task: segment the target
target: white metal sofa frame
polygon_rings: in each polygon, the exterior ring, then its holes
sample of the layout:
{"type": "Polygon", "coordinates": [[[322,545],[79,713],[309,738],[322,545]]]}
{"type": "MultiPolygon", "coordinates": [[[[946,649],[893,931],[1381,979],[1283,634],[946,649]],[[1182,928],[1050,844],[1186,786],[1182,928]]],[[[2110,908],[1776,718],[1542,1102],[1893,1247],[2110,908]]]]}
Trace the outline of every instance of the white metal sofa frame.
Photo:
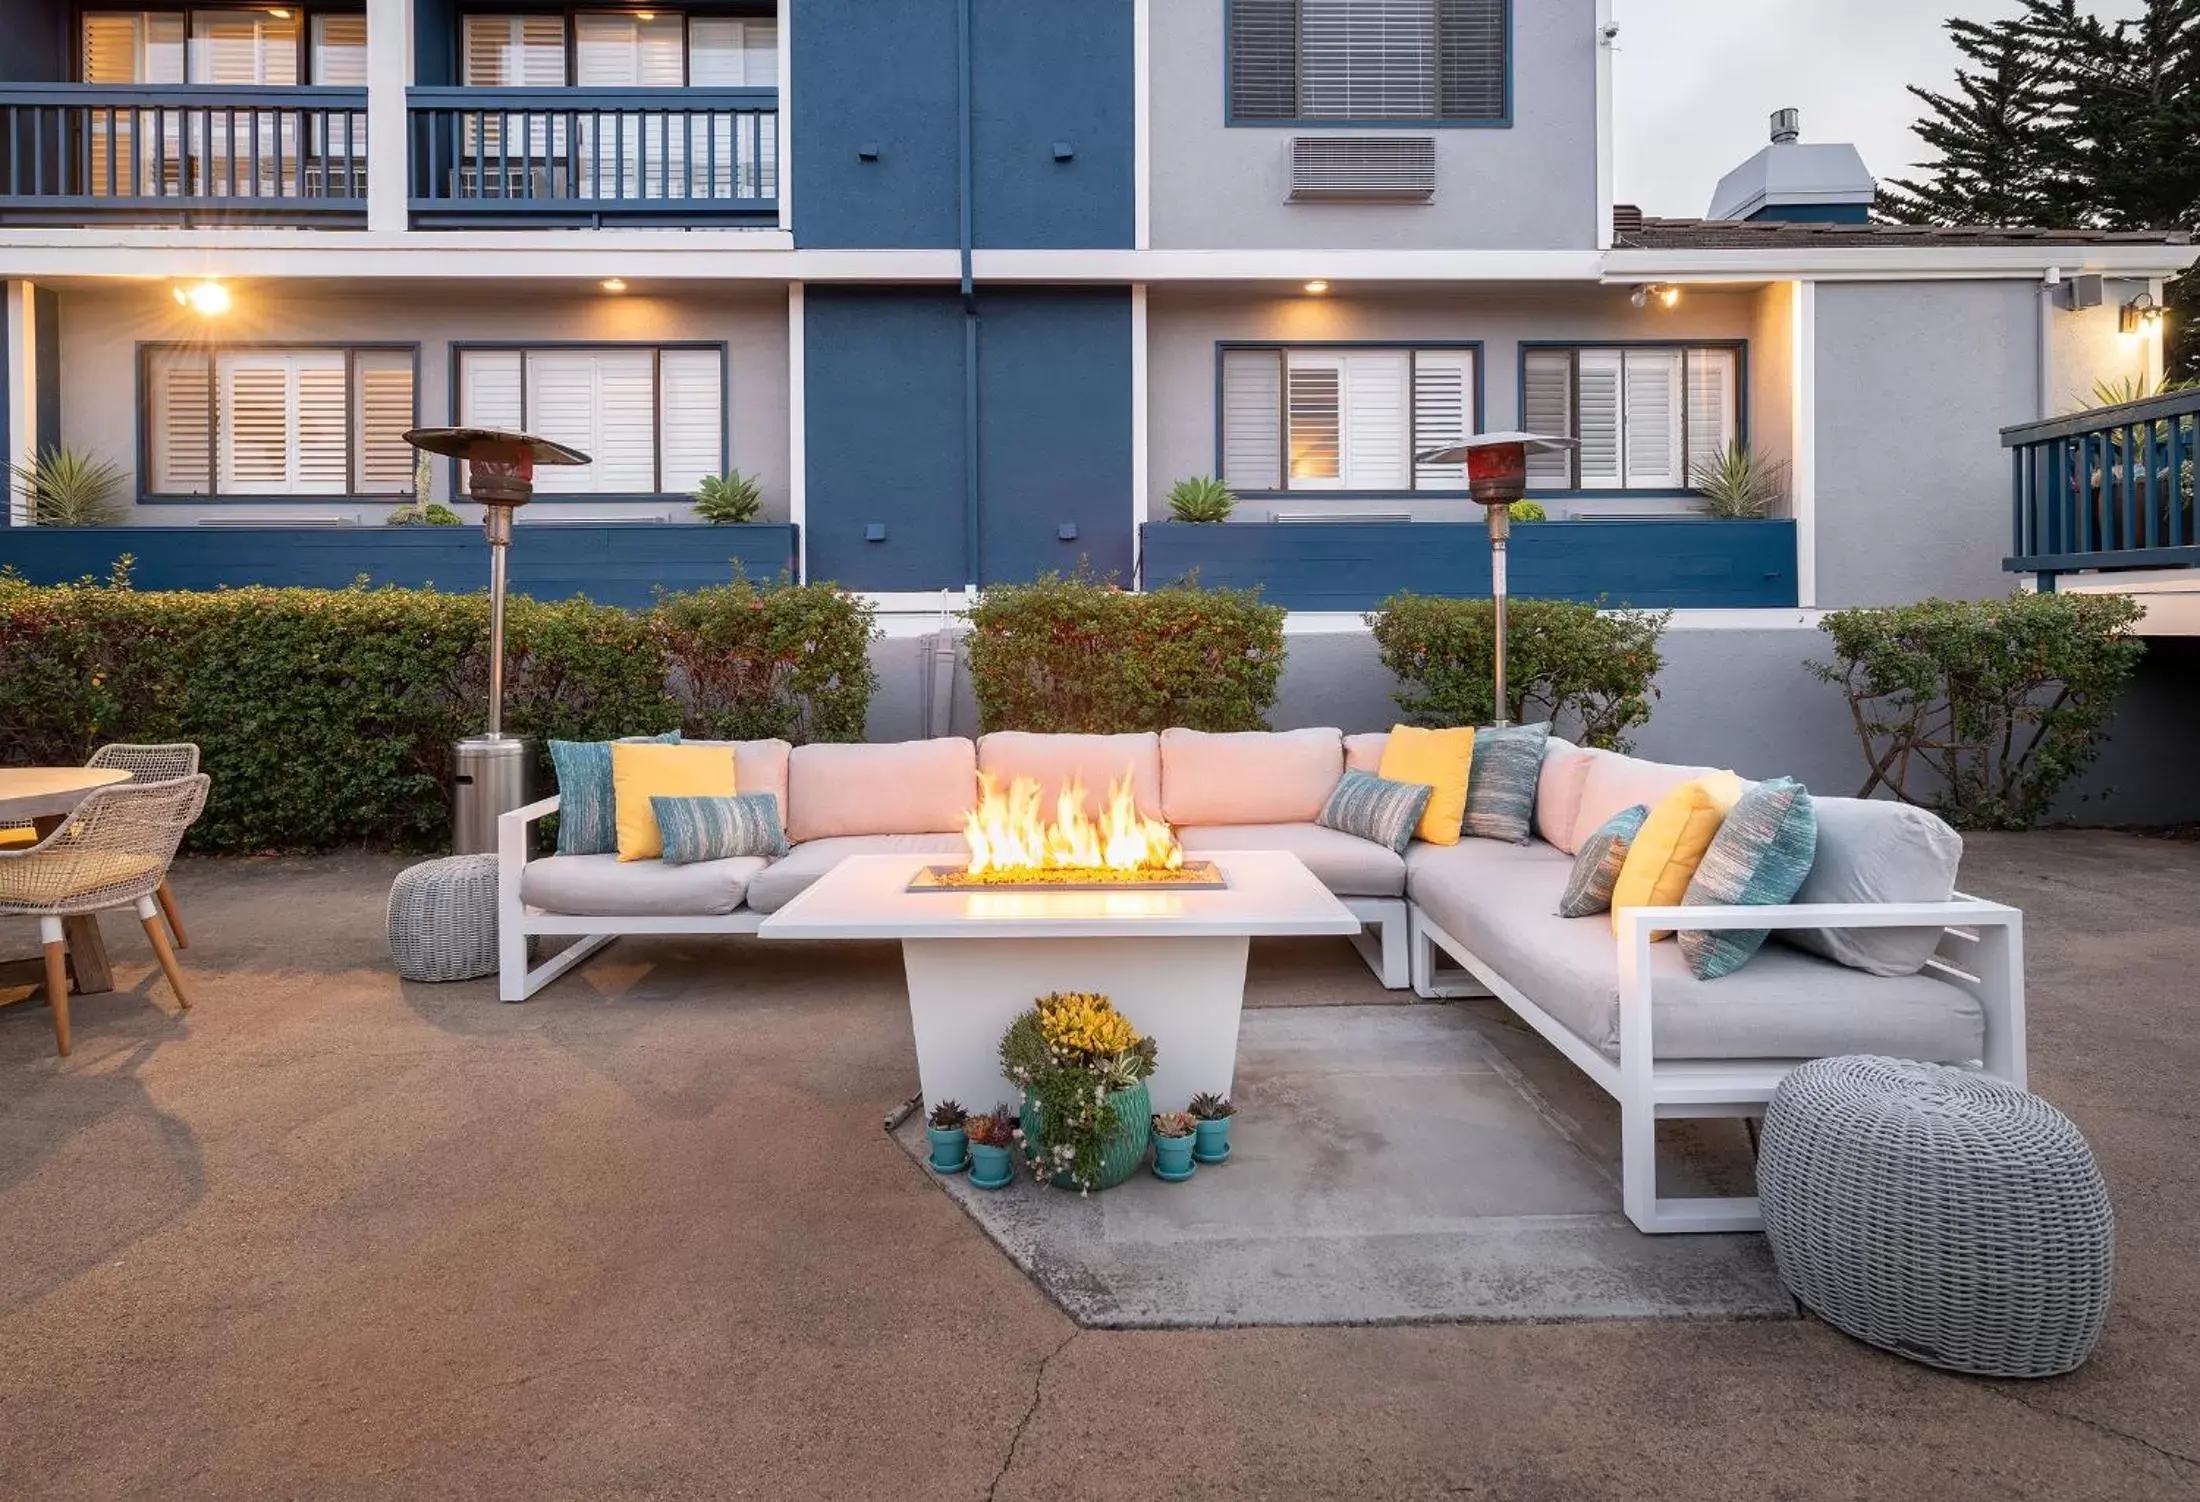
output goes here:
{"type": "Polygon", "coordinates": [[[1760,1117],[1778,1084],[1803,1060],[1658,1060],[1653,1041],[1649,936],[1654,930],[1942,927],[1944,932],[1928,971],[1976,997],[1984,1013],[1983,1071],[2022,1088],[2027,1084],[2021,911],[1958,894],[1946,903],[1651,907],[1623,909],[1618,918],[1620,1060],[1616,1062],[1578,1036],[1416,908],[1412,912],[1412,981],[1417,994],[1429,998],[1492,993],[1621,1105],[1622,1202],[1629,1219],[1645,1233],[1740,1232],[1763,1228],[1756,1197],[1661,1198],[1656,1187],[1655,1127],[1659,1118],[1760,1117]],[[1455,961],[1478,986],[1463,981],[1458,970],[1439,971],[1439,955],[1455,961]]]}
{"type": "MultiPolygon", "coordinates": [[[[560,799],[554,795],[499,816],[498,954],[500,999],[510,1003],[524,1001],[623,935],[651,934],[755,934],[765,915],[743,908],[727,915],[570,916],[530,909],[521,898],[521,877],[528,858],[529,825],[557,811],[560,799]],[[530,966],[530,939],[537,935],[573,937],[574,942],[539,965],[530,966]]],[[[1343,897],[1338,899],[1372,931],[1353,935],[1354,945],[1387,989],[1406,990],[1411,978],[1409,960],[1410,908],[1403,898],[1343,897]]]]}

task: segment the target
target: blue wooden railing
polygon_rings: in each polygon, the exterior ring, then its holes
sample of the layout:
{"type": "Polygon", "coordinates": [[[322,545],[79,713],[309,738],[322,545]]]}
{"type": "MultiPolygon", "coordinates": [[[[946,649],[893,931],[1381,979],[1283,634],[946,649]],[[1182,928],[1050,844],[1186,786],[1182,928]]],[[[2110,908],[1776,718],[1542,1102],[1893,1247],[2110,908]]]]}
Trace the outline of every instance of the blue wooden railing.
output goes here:
{"type": "Polygon", "coordinates": [[[2001,443],[2012,452],[2012,548],[2004,569],[2037,574],[2045,588],[2057,573],[2099,569],[2200,565],[2200,527],[2196,527],[2194,468],[2200,390],[2186,391],[2002,429],[2001,443]]]}
{"type": "Polygon", "coordinates": [[[74,225],[91,222],[168,223],[324,223],[366,219],[366,91],[352,88],[11,84],[0,87],[0,223],[74,225]]]}
{"type": "Polygon", "coordinates": [[[409,90],[411,142],[411,209],[415,225],[444,228],[523,223],[560,227],[636,224],[705,225],[777,222],[778,92],[768,88],[532,89],[416,88],[409,90]]]}

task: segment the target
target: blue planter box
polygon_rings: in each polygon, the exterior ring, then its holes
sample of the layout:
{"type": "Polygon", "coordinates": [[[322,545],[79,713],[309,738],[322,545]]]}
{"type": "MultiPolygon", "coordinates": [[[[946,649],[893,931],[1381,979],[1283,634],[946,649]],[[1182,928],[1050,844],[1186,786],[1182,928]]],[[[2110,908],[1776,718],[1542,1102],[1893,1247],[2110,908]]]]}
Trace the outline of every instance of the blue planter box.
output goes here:
{"type": "MultiPolygon", "coordinates": [[[[489,552],[478,525],[436,527],[232,527],[0,528],[0,563],[43,585],[106,575],[121,555],[131,555],[133,585],[142,590],[197,590],[254,585],[343,588],[363,575],[372,585],[429,586],[460,593],[487,589],[489,552]]],[[[736,564],[752,579],[764,582],[795,569],[797,533],[792,525],[529,525],[520,524],[509,558],[513,591],[547,601],[585,595],[601,603],[637,608],[649,606],[657,586],[676,592],[729,582],[736,564]]]]}
{"type": "MultiPolygon", "coordinates": [[[[1207,587],[1261,587],[1265,600],[1306,611],[1365,611],[1399,590],[1439,596],[1486,597],[1490,594],[1490,548],[1481,523],[1395,523],[1341,521],[1316,523],[1144,524],[1142,578],[1148,588],[1177,581],[1194,571],[1207,587]]],[[[1794,607],[1797,603],[1794,522],[1786,520],[1673,519],[1515,523],[1511,533],[1509,593],[1516,598],[1561,599],[1650,608],[1794,607]]]]}

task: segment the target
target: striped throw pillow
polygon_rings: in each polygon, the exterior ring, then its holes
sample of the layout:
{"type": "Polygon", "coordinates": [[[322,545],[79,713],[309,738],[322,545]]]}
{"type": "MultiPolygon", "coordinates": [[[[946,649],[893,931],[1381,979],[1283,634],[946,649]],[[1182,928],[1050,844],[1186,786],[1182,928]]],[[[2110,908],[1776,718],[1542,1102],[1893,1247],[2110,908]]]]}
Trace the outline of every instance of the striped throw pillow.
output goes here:
{"type": "Polygon", "coordinates": [[[1526,844],[1530,837],[1535,800],[1550,723],[1542,722],[1532,725],[1476,729],[1463,826],[1464,835],[1526,844]]]}
{"type": "Polygon", "coordinates": [[[1612,816],[1580,845],[1557,914],[1566,918],[1585,917],[1607,912],[1631,843],[1649,816],[1648,806],[1638,803],[1612,816]]]}
{"type": "Polygon", "coordinates": [[[775,794],[766,793],[721,797],[653,796],[649,801],[663,841],[662,859],[668,864],[684,864],[729,858],[784,855],[788,849],[775,794]]]}
{"type": "Polygon", "coordinates": [[[1384,846],[1402,855],[1434,791],[1431,785],[1388,780],[1363,771],[1347,770],[1316,819],[1319,824],[1384,846]]]}
{"type": "MultiPolygon", "coordinates": [[[[1808,791],[1792,779],[1777,779],[1757,785],[1737,801],[1704,854],[1682,900],[1684,905],[1779,905],[1791,902],[1809,875],[1816,855],[1816,814],[1808,791]]],[[[1765,942],[1770,930],[1681,930],[1679,937],[1681,951],[1700,980],[1715,979],[1737,971],[1765,942]]]]}
{"type": "MultiPolygon", "coordinates": [[[[617,847],[614,782],[610,741],[576,742],[551,739],[548,744],[560,796],[557,835],[557,855],[585,855],[613,853],[617,847]]],[[[676,730],[659,735],[623,738],[633,742],[679,744],[680,732],[676,730]]]]}

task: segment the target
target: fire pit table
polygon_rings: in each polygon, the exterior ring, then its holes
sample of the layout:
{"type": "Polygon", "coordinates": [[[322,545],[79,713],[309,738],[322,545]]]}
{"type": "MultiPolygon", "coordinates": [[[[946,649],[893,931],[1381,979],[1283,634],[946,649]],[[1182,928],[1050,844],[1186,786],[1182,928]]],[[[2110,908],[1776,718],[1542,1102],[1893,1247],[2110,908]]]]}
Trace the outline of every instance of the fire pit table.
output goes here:
{"type": "Polygon", "coordinates": [[[1223,887],[1118,887],[1114,889],[909,888],[935,857],[892,855],[851,856],[759,925],[761,938],[783,940],[898,939],[902,944],[921,1086],[927,1104],[954,1098],[975,1111],[1017,1094],[999,1070],[997,1047],[1008,1024],[1041,994],[1073,990],[1100,991],[1158,1044],[1158,1066],[1149,1088],[1157,1109],[1178,1109],[1197,1092],[1229,1093],[1232,1085],[1249,945],[1251,937],[1357,933],[1359,921],[1292,854],[1276,852],[1201,853],[1221,869],[1223,887]]]}

